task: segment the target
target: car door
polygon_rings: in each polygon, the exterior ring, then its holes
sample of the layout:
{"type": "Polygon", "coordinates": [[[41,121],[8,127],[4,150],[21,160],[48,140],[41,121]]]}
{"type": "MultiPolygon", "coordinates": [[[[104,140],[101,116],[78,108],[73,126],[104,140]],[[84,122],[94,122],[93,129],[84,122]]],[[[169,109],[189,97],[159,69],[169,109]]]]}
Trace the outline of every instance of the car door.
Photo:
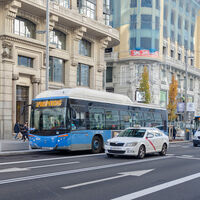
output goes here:
{"type": "Polygon", "coordinates": [[[157,131],[155,131],[155,141],[156,149],[157,151],[161,151],[163,145],[164,139],[162,135],[163,134],[157,131]]]}
{"type": "Polygon", "coordinates": [[[154,131],[148,131],[146,135],[146,139],[145,137],[146,141],[145,143],[146,145],[146,152],[149,153],[156,152],[156,144],[155,135],[154,131]]]}

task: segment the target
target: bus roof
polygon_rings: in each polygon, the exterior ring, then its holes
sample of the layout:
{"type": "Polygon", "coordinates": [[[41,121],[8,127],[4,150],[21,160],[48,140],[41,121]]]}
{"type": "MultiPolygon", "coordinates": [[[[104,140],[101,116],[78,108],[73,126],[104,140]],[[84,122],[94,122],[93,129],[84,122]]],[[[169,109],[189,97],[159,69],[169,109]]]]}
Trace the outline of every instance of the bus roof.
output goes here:
{"type": "Polygon", "coordinates": [[[95,90],[87,88],[67,88],[65,89],[55,90],[51,90],[45,91],[37,95],[35,99],[33,100],[44,98],[63,97],[67,97],[75,99],[87,100],[92,101],[96,101],[106,103],[118,104],[123,105],[132,106],[145,107],[155,109],[159,109],[166,110],[155,105],[153,105],[138,103],[133,102],[129,97],[121,94],[112,93],[103,91],[95,90]]]}

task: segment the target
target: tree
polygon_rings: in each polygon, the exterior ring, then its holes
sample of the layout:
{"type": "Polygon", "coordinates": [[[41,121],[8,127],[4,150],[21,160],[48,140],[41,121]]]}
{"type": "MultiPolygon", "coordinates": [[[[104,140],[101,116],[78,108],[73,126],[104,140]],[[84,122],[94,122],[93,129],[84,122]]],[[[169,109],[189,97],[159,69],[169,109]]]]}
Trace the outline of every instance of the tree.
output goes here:
{"type": "Polygon", "coordinates": [[[143,103],[149,104],[151,100],[150,93],[149,78],[149,73],[147,68],[145,65],[144,70],[142,74],[142,79],[140,81],[140,86],[139,90],[140,92],[144,92],[145,94],[145,102],[143,103]]]}
{"type": "Polygon", "coordinates": [[[171,121],[175,120],[176,116],[175,112],[177,108],[177,100],[178,86],[178,82],[179,81],[175,80],[174,74],[172,77],[172,83],[170,84],[169,91],[168,102],[169,102],[167,107],[168,111],[168,120],[171,121]]]}

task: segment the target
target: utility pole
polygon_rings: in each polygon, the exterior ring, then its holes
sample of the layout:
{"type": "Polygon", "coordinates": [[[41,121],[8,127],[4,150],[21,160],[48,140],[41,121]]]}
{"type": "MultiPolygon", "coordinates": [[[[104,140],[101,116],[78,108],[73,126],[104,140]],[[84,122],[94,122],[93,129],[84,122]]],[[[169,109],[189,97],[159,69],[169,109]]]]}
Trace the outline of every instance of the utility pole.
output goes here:
{"type": "Polygon", "coordinates": [[[188,85],[187,87],[188,83],[187,85],[188,77],[188,59],[187,52],[186,50],[186,54],[185,69],[185,101],[184,116],[184,124],[185,134],[184,136],[186,141],[187,137],[186,129],[187,127],[186,128],[187,119],[187,102],[188,98],[187,95],[187,91],[188,87],[187,89],[188,85]]]}
{"type": "Polygon", "coordinates": [[[46,0],[46,90],[48,90],[49,76],[49,0],[46,0]]]}

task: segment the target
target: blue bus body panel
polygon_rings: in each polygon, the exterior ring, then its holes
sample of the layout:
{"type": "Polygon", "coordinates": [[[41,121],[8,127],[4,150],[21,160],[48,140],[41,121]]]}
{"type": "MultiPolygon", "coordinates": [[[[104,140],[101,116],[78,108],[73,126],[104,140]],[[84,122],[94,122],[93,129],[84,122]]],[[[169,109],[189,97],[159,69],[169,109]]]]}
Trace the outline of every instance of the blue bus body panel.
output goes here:
{"type": "Polygon", "coordinates": [[[60,135],[52,136],[40,136],[31,134],[31,135],[29,138],[29,143],[32,148],[43,148],[62,149],[70,149],[71,146],[76,145],[91,145],[94,135],[101,135],[104,143],[108,140],[107,139],[111,138],[111,131],[109,130],[81,130],[79,131],[73,131],[73,132],[60,135]]]}

